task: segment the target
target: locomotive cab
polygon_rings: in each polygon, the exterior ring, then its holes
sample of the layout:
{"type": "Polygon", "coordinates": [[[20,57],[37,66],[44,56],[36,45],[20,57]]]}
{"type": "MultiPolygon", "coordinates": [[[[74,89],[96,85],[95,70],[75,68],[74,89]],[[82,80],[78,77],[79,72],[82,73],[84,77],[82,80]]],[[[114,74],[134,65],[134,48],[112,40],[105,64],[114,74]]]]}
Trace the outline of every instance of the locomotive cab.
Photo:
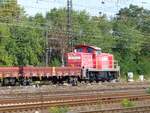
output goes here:
{"type": "Polygon", "coordinates": [[[94,81],[92,80],[101,81],[105,81],[105,80],[109,81],[113,79],[118,78],[119,74],[119,70],[118,66],[115,66],[115,63],[113,55],[109,53],[102,53],[101,48],[100,48],[93,46],[81,45],[77,45],[76,47],[75,45],[74,51],[66,54],[66,66],[73,67],[79,67],[83,70],[81,71],[87,71],[82,73],[85,73],[82,76],[88,80],[94,81]],[[84,70],[83,68],[84,66],[84,70]],[[85,74],[87,75],[84,75],[85,74]]]}
{"type": "Polygon", "coordinates": [[[87,53],[96,54],[100,54],[101,52],[101,48],[100,48],[93,46],[82,45],[78,45],[74,47],[76,48],[74,50],[78,52],[87,53]]]}

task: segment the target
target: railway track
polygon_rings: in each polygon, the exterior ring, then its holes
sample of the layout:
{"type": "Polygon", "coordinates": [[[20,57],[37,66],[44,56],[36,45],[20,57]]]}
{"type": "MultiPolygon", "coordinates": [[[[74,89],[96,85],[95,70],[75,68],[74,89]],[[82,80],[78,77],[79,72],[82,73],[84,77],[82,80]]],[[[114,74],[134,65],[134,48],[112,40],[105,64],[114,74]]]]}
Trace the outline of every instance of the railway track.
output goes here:
{"type": "Polygon", "coordinates": [[[86,90],[79,92],[81,91],[78,91],[74,92],[76,91],[71,92],[73,91],[67,92],[59,92],[51,93],[47,92],[31,93],[25,93],[9,94],[1,94],[0,97],[0,103],[4,103],[2,101],[4,100],[6,103],[6,100],[12,100],[16,101],[18,100],[20,101],[24,99],[25,100],[35,99],[40,98],[48,98],[52,100],[55,100],[60,98],[58,97],[66,99],[70,97],[82,97],[80,96],[84,97],[85,95],[85,97],[90,95],[94,96],[92,95],[99,97],[104,97],[108,96],[107,97],[123,95],[141,94],[145,94],[146,92],[145,88],[140,88],[142,89],[138,88],[139,89],[135,88],[136,89],[131,88],[133,89],[119,89],[115,90],[117,89],[111,90],[94,90],[88,91],[90,90],[86,90]]]}
{"type": "Polygon", "coordinates": [[[105,96],[91,95],[78,96],[66,97],[67,98],[61,97],[56,99],[46,98],[31,99],[25,100],[27,99],[17,100],[9,100],[1,101],[0,103],[4,103],[2,104],[0,104],[0,112],[24,110],[35,109],[41,109],[56,106],[80,106],[87,105],[104,104],[108,104],[117,103],[121,102],[124,98],[128,99],[132,101],[138,101],[149,100],[150,99],[150,95],[146,94],[138,94],[134,95],[126,94],[118,96],[120,94],[113,96],[111,94],[111,98],[110,95],[105,96]]]}
{"type": "Polygon", "coordinates": [[[44,102],[42,103],[47,102],[55,104],[56,102],[56,104],[60,102],[60,103],[63,102],[68,102],[85,101],[96,101],[104,103],[110,102],[110,103],[114,102],[119,101],[122,99],[127,98],[134,101],[135,100],[150,99],[150,95],[149,94],[141,93],[136,94],[120,93],[120,94],[98,95],[97,94],[93,95],[79,95],[81,96],[77,95],[68,96],[52,97],[46,97],[32,98],[34,97],[30,98],[26,98],[12,99],[8,99],[0,100],[0,106],[15,104],[26,103],[34,103],[39,102],[37,103],[44,102]]]}
{"type": "Polygon", "coordinates": [[[124,108],[112,109],[98,110],[89,111],[79,112],[80,113],[150,113],[150,105],[148,106],[144,106],[136,107],[128,108],[124,108]]]}
{"type": "MultiPolygon", "coordinates": [[[[145,89],[149,86],[144,86],[144,87],[138,84],[137,86],[126,88],[115,88],[113,89],[109,88],[96,90],[96,89],[90,90],[92,91],[86,90],[81,90],[73,91],[75,90],[68,91],[62,92],[64,91],[56,91],[52,92],[52,93],[48,91],[49,92],[31,93],[22,93],[18,92],[15,94],[2,94],[0,97],[0,112],[4,112],[3,113],[7,112],[11,113],[11,112],[28,110],[39,109],[43,109],[54,106],[82,106],[87,105],[106,104],[118,103],[121,102],[124,98],[128,99],[132,101],[139,101],[146,100],[150,100],[150,95],[145,93],[145,89]]],[[[115,113],[117,112],[113,112],[111,113],[115,113]]],[[[105,112],[108,113],[110,112],[105,112]]]]}
{"type": "Polygon", "coordinates": [[[63,92],[64,90],[69,92],[70,91],[77,91],[92,90],[90,89],[95,90],[99,89],[102,90],[110,90],[116,88],[120,89],[140,87],[148,87],[150,86],[150,82],[136,82],[130,83],[126,82],[120,83],[122,82],[118,82],[116,83],[108,83],[94,84],[90,85],[92,84],[88,84],[80,85],[75,87],[69,86],[53,86],[47,85],[42,86],[39,88],[35,88],[31,86],[24,86],[18,87],[20,86],[8,87],[0,87],[0,94],[5,93],[12,93],[17,92],[15,93],[31,92],[33,93],[33,91],[36,92],[36,91],[39,92],[39,89],[41,89],[43,91],[48,91],[52,93],[56,91],[63,92]]]}
{"type": "Polygon", "coordinates": [[[53,100],[48,98],[38,99],[21,100],[9,100],[3,101],[3,104],[0,104],[0,107],[15,105],[19,105],[24,104],[22,105],[28,104],[26,105],[41,103],[39,104],[44,104],[46,103],[50,105],[51,106],[61,106],[66,105],[70,106],[73,104],[71,103],[76,103],[76,101],[78,105],[81,104],[90,104],[88,103],[92,104],[93,102],[93,104],[97,103],[100,104],[104,104],[117,103],[124,99],[124,98],[128,99],[132,101],[137,101],[146,100],[150,99],[150,95],[142,94],[144,95],[136,95],[120,96],[104,97],[99,97],[92,95],[94,96],[74,97],[68,97],[67,99],[65,98],[61,98],[53,100]]]}
{"type": "Polygon", "coordinates": [[[122,87],[112,88],[112,87],[110,88],[106,87],[108,88],[94,89],[89,89],[91,90],[87,89],[89,90],[85,89],[81,90],[82,89],[78,90],[71,90],[73,89],[67,90],[54,90],[46,91],[41,88],[40,88],[33,89],[37,91],[29,92],[26,88],[26,91],[20,92],[13,90],[12,90],[8,92],[6,92],[0,93],[0,99],[9,98],[9,97],[14,98],[18,98],[27,97],[25,98],[32,96],[37,97],[42,95],[43,96],[51,96],[49,95],[54,96],[65,95],[67,96],[73,94],[77,94],[81,95],[82,94],[86,94],[88,91],[88,94],[93,93],[91,94],[95,93],[93,94],[98,93],[112,93],[120,91],[119,92],[123,91],[121,92],[127,91],[125,92],[130,91],[128,92],[132,91],[136,92],[136,90],[140,91],[140,90],[144,92],[144,89],[145,91],[148,87],[149,89],[149,84],[141,85],[143,84],[139,84],[137,85],[132,85],[132,87],[122,87]]]}

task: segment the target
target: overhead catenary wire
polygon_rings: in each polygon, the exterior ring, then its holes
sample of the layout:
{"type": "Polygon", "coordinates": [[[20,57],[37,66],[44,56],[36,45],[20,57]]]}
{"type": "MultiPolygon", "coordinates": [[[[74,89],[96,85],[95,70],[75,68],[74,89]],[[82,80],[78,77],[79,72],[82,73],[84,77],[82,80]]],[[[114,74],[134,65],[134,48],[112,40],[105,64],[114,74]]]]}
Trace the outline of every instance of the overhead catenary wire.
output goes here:
{"type": "MultiPolygon", "coordinates": [[[[91,9],[97,10],[101,10],[103,8],[105,7],[103,7],[97,6],[99,7],[95,6],[91,7],[90,5],[86,5],[75,3],[74,2],[74,6],[83,7],[87,9],[93,10],[91,9]]],[[[65,2],[63,2],[59,0],[60,1],[54,0],[50,0],[44,1],[46,0],[39,0],[41,1],[36,3],[39,4],[40,4],[40,2],[52,3],[63,4],[64,4],[64,8],[65,6],[65,2]]],[[[48,9],[50,8],[46,8],[42,7],[40,8],[39,6],[35,7],[36,6],[31,6],[23,5],[28,8],[42,9],[48,9]]],[[[117,2],[114,4],[117,4],[122,1],[124,0],[116,0],[118,1],[114,0],[117,2]]],[[[109,2],[113,2],[111,3],[115,2],[112,0],[103,0],[107,2],[108,1],[109,2]]],[[[123,2],[125,2],[125,3],[130,1],[131,0],[127,0],[123,2]]],[[[111,8],[106,6],[104,6],[109,9],[111,8]]],[[[114,6],[113,8],[115,8],[114,6]]],[[[6,0],[6,2],[7,2],[7,1],[6,0]]],[[[9,2],[8,1],[8,3],[9,3],[9,2]]],[[[129,3],[128,2],[128,4],[129,4],[129,3]]],[[[116,7],[116,9],[117,9],[117,8],[116,7]]],[[[111,10],[111,12],[112,12],[112,11],[111,10]]]]}
{"type": "MultiPolygon", "coordinates": [[[[107,45],[107,43],[104,44],[103,42],[102,44],[100,44],[102,48],[119,48],[117,49],[121,48],[124,49],[122,48],[127,49],[136,49],[134,48],[135,46],[134,47],[126,46],[120,47],[107,45]]],[[[136,46],[143,47],[148,49],[150,46],[148,42],[147,43],[145,42],[138,42],[132,41],[132,44],[134,44],[135,42],[136,46]]],[[[52,30],[51,28],[52,34],[54,30],[55,32],[56,33],[53,33],[58,35],[60,31],[57,31],[53,29],[52,30]]],[[[31,28],[37,29],[37,28],[41,30],[45,30],[43,28],[37,27],[33,27],[31,28]]],[[[96,38],[100,38],[100,36],[96,36],[92,35],[91,38],[98,37],[96,38]]],[[[82,34],[82,36],[87,36],[85,37],[90,36],[86,34],[82,34]]],[[[79,37],[81,37],[75,33],[72,35],[75,35],[79,37]]],[[[14,27],[14,24],[8,24],[8,23],[6,24],[12,26],[13,25],[14,27]]],[[[24,26],[24,25],[21,27],[32,27],[30,26],[24,26]]],[[[65,35],[66,32],[62,32],[61,30],[62,35],[64,33],[65,35]]],[[[61,36],[60,34],[59,37],[64,37],[64,35],[61,36]]],[[[19,26],[21,25],[16,25],[19,26]]]]}
{"type": "MultiPolygon", "coordinates": [[[[95,7],[97,6],[91,6],[87,5],[79,4],[74,3],[74,7],[77,7],[73,9],[76,10],[78,7],[78,9],[81,8],[80,10],[85,10],[89,12],[93,11],[91,12],[93,13],[97,12],[96,15],[100,14],[96,11],[98,10],[102,10],[103,7],[99,6],[95,7]]],[[[48,8],[42,8],[38,6],[34,7],[36,6],[28,6],[24,5],[24,7],[38,9],[42,9],[40,10],[44,9],[48,11],[48,8]]],[[[57,3],[60,4],[65,3],[60,1],[57,3]]],[[[52,9],[52,7],[49,7],[49,9],[52,9]]],[[[62,6],[62,7],[66,7],[64,6],[66,5],[62,6]]],[[[56,0],[56,1],[54,3],[58,1],[56,0]]],[[[110,7],[107,8],[110,9],[110,7]]],[[[114,13],[116,12],[115,10],[114,13]]],[[[105,7],[107,7],[106,5],[105,7]]],[[[49,3],[49,2],[48,1],[48,3],[49,3]]]]}
{"type": "MultiPolygon", "coordinates": [[[[80,5],[82,6],[85,7],[86,10],[88,11],[89,10],[90,12],[92,11],[94,15],[95,12],[97,12],[97,15],[98,15],[98,12],[97,11],[99,10],[102,10],[104,7],[96,7],[94,6],[95,7],[85,6],[85,5],[77,4],[78,7],[80,7],[80,5]],[[93,10],[93,11],[92,10],[93,10]]],[[[26,8],[34,8],[34,9],[47,10],[47,11],[50,11],[50,9],[53,9],[49,7],[49,8],[47,7],[46,9],[45,7],[39,7],[39,6],[24,5],[24,7],[26,7],[26,8]]],[[[55,1],[52,1],[50,0],[50,2],[53,2],[53,3],[58,2],[58,4],[64,3],[60,1],[59,2],[56,0],[55,1]]],[[[111,10],[111,12],[112,14],[115,14],[117,10],[113,11],[111,10]]],[[[40,0],[41,2],[49,2],[49,0],[48,1],[40,0]]],[[[105,8],[107,8],[107,9],[111,9],[110,7],[105,6],[105,8]]],[[[63,9],[65,6],[62,7],[63,9]]],[[[112,15],[109,15],[111,17],[112,15]]],[[[105,14],[105,13],[102,13],[105,14]]],[[[75,6],[75,4],[74,5],[75,6]]],[[[106,0],[107,1],[107,0],[106,0]]],[[[115,8],[115,7],[114,7],[115,8]]],[[[75,10],[75,9],[74,9],[75,10]]],[[[83,10],[83,9],[82,10],[83,10]]]]}
{"type": "MultiPolygon", "coordinates": [[[[27,25],[21,24],[14,24],[4,23],[0,23],[0,25],[6,25],[11,26],[15,26],[27,28],[39,29],[45,31],[43,30],[47,30],[48,29],[44,27],[35,27],[27,25]]],[[[66,35],[67,37],[66,31],[61,31],[57,29],[51,28],[53,29],[49,28],[47,28],[51,31],[50,32],[54,33],[53,32],[58,35],[58,33],[64,34],[62,36],[66,35]]],[[[83,32],[82,36],[84,37],[84,36],[89,37],[93,38],[91,37],[99,38],[102,36],[91,34],[91,35],[84,33],[83,32]]],[[[72,35],[75,36],[80,36],[80,34],[75,33],[77,32],[72,32],[72,35]]],[[[142,42],[136,41],[132,41],[132,43],[142,43],[143,41],[142,42]]],[[[149,44],[149,42],[145,42],[144,44],[149,44]]],[[[125,40],[123,39],[118,39],[121,40],[125,40]]],[[[129,34],[125,34],[123,35],[127,35],[129,34]]],[[[115,37],[114,40],[116,40],[115,37]]],[[[128,40],[127,38],[126,41],[128,40]]]]}
{"type": "MultiPolygon", "coordinates": [[[[3,22],[3,24],[1,21],[1,24],[10,25],[20,26],[24,27],[27,26],[31,28],[35,28],[44,29],[50,27],[50,28],[55,30],[58,26],[59,27],[60,26],[55,25],[55,27],[53,26],[52,28],[51,24],[45,23],[30,22],[23,21],[19,22],[19,21],[14,22],[12,21],[11,23],[7,23],[3,22]],[[27,24],[29,25],[24,25],[27,24]]],[[[78,24],[73,24],[73,27],[76,29],[80,30],[81,28],[82,27],[78,24]]],[[[65,29],[60,29],[59,32],[60,30],[64,32],[65,31],[66,32],[65,28],[66,29],[65,27],[67,26],[67,23],[61,23],[62,27],[63,25],[65,29]]],[[[149,34],[146,34],[142,32],[137,32],[137,33],[142,35],[149,36],[149,34]]],[[[83,30],[82,34],[89,34],[91,37],[91,33],[84,31],[83,30]]],[[[129,29],[132,30],[134,31],[134,29],[129,29]]],[[[92,35],[94,35],[93,32],[92,35]]],[[[125,33],[122,34],[125,35],[125,33]]]]}
{"type": "MultiPolygon", "coordinates": [[[[32,28],[39,28],[39,29],[43,29],[43,27],[40,27],[40,25],[39,26],[27,26],[32,28]]],[[[79,28],[81,26],[73,24],[74,27],[77,26],[76,28],[79,28]]],[[[88,34],[89,35],[91,36],[91,34],[90,33],[86,33],[86,32],[82,33],[82,36],[83,34],[86,34],[86,35],[88,34]]],[[[93,37],[97,37],[96,35],[94,36],[94,34],[92,34],[93,35],[93,37]]],[[[32,24],[34,24],[33,22],[32,24]]],[[[41,22],[40,24],[42,24],[41,22]]],[[[26,27],[23,25],[24,27],[26,27]]],[[[65,23],[64,26],[65,26],[65,23]]],[[[45,24],[47,26],[46,24],[45,24]]],[[[147,35],[148,36],[148,34],[147,35]]],[[[100,37],[98,36],[98,37],[100,37]]],[[[20,23],[19,23],[20,24],[20,23]]],[[[37,24],[37,23],[36,23],[37,24]]],[[[14,25],[14,24],[13,24],[14,25]]],[[[20,25],[19,25],[20,26],[20,25]]],[[[22,26],[22,25],[21,25],[22,26]]],[[[54,28],[53,28],[54,29],[54,28]]],[[[139,33],[140,34],[140,33],[139,33]]]]}

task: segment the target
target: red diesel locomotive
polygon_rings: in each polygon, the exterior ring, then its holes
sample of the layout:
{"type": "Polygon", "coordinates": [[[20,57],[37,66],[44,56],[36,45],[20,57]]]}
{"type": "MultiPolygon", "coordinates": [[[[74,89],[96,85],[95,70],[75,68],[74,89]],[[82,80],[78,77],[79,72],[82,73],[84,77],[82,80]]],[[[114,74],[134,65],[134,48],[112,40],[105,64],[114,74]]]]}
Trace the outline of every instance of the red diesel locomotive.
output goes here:
{"type": "Polygon", "coordinates": [[[63,83],[64,81],[69,83],[76,84],[79,82],[83,81],[88,82],[97,81],[95,82],[102,81],[110,81],[118,78],[119,77],[120,69],[118,65],[114,59],[113,55],[108,53],[102,53],[100,48],[92,46],[82,45],[77,45],[79,46],[75,46],[74,51],[69,53],[65,53],[65,67],[31,67],[33,66],[25,67],[0,67],[0,78],[1,84],[6,85],[17,85],[15,84],[27,85],[31,84],[34,81],[48,81],[54,83],[63,83]]]}

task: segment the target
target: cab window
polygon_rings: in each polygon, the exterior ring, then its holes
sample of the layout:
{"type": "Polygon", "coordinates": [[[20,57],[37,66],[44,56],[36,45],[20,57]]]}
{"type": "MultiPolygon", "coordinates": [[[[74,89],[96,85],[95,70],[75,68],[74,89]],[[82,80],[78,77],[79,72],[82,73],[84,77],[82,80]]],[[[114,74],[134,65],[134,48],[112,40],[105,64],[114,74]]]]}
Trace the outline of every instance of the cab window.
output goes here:
{"type": "Polygon", "coordinates": [[[83,50],[84,49],[80,48],[75,49],[78,51],[76,52],[83,52],[83,50]]]}
{"type": "Polygon", "coordinates": [[[102,51],[98,50],[97,49],[96,54],[101,54],[101,52],[102,51]]]}
{"type": "Polygon", "coordinates": [[[89,47],[88,49],[87,47],[87,52],[89,53],[93,53],[93,49],[89,47]]]}

